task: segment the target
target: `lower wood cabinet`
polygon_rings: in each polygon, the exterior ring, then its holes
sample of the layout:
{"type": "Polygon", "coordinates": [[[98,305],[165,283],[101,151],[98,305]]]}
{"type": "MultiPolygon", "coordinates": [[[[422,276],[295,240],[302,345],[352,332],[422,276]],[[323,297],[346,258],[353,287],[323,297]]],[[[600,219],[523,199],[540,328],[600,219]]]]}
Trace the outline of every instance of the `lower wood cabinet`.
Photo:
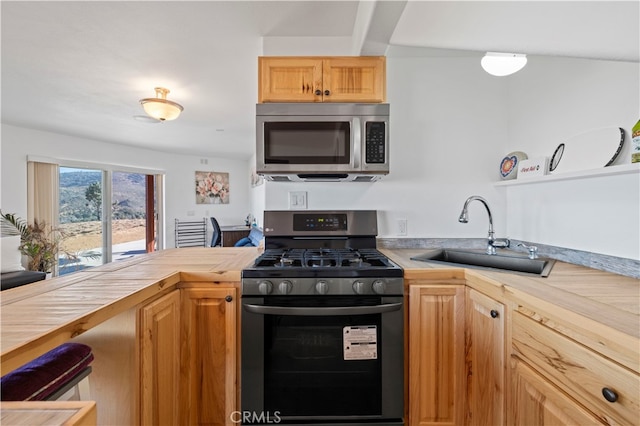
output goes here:
{"type": "Polygon", "coordinates": [[[411,285],[409,295],[409,425],[463,425],[465,417],[465,329],[464,319],[465,285],[443,285],[432,284],[428,285],[411,285]]]}
{"type": "Polygon", "coordinates": [[[512,381],[512,402],[508,424],[514,426],[559,425],[576,425],[583,426],[604,424],[560,390],[516,357],[513,356],[511,373],[512,381]]]}
{"type": "Polygon", "coordinates": [[[506,322],[505,305],[471,288],[467,288],[465,306],[467,372],[467,396],[468,406],[466,424],[480,426],[499,426],[505,424],[505,409],[506,405],[505,374],[506,370],[505,359],[506,350],[505,341],[505,328],[506,322]]]}
{"type": "Polygon", "coordinates": [[[138,321],[140,386],[139,425],[232,425],[231,414],[238,409],[237,398],[237,290],[231,283],[228,287],[214,286],[206,282],[207,288],[193,287],[176,290],[140,308],[138,321]]]}
{"type": "Polygon", "coordinates": [[[237,289],[233,287],[218,287],[214,288],[182,288],[182,302],[180,396],[180,424],[232,425],[232,413],[238,409],[236,393],[238,384],[237,377],[237,289]]]}
{"type": "Polygon", "coordinates": [[[180,362],[180,290],[175,290],[146,305],[139,310],[139,323],[140,373],[140,425],[173,425],[180,424],[178,409],[179,395],[178,390],[180,362]]]}
{"type": "MultiPolygon", "coordinates": [[[[549,404],[543,398],[542,403],[535,398],[523,402],[523,394],[533,393],[521,383],[515,382],[517,396],[509,411],[517,416],[518,424],[537,425],[557,425],[584,424],[579,421],[585,418],[582,413],[593,413],[593,417],[604,424],[613,425],[638,424],[640,409],[640,378],[637,372],[630,370],[622,365],[565,335],[568,329],[563,325],[549,319],[533,310],[523,308],[514,312],[512,318],[512,350],[514,355],[534,369],[537,375],[528,374],[519,380],[536,381],[531,377],[538,377],[537,387],[547,389],[557,388],[556,394],[564,394],[568,397],[564,399],[555,397],[549,404]],[[558,420],[561,416],[547,406],[557,405],[568,418],[567,422],[558,420]],[[544,418],[535,412],[536,404],[539,409],[544,409],[544,418]],[[524,409],[517,404],[521,402],[533,406],[524,409]]],[[[518,381],[518,375],[523,376],[525,369],[516,361],[513,373],[518,381]]]]}

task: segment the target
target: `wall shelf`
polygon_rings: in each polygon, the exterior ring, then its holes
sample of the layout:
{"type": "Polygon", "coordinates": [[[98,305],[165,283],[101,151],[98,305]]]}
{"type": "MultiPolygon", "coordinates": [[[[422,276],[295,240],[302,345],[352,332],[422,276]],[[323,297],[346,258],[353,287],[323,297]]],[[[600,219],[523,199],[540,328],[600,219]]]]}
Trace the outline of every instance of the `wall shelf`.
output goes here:
{"type": "Polygon", "coordinates": [[[584,170],[578,171],[547,175],[522,179],[518,179],[496,182],[493,186],[507,186],[524,185],[542,183],[566,180],[575,180],[600,177],[629,174],[640,174],[640,163],[634,163],[630,164],[627,164],[605,167],[597,169],[584,170]]]}

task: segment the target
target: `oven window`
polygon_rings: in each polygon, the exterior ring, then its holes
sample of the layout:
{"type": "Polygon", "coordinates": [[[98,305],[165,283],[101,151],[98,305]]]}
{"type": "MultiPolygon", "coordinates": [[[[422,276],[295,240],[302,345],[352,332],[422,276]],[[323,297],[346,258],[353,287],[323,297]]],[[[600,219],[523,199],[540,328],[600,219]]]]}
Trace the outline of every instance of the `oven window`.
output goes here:
{"type": "Polygon", "coordinates": [[[315,122],[264,122],[264,146],[265,164],[350,164],[350,122],[315,122]]]}
{"type": "MultiPolygon", "coordinates": [[[[265,315],[265,378],[264,402],[266,411],[279,411],[283,418],[301,416],[317,416],[322,413],[334,416],[381,416],[382,383],[381,376],[381,314],[367,315],[313,316],[265,315]],[[345,360],[345,327],[366,326],[369,333],[373,330],[377,346],[374,360],[371,355],[345,360]]],[[[381,299],[374,297],[366,298],[336,297],[319,299],[289,298],[272,298],[264,303],[282,306],[317,306],[318,301],[326,306],[349,306],[379,304],[381,299]]]]}

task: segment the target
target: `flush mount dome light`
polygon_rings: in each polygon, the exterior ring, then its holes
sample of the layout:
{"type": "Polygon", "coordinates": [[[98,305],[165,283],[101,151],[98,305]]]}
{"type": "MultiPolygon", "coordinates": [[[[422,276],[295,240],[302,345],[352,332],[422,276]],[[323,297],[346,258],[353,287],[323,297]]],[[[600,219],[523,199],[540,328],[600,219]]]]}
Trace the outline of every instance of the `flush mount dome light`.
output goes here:
{"type": "Polygon", "coordinates": [[[527,64],[527,59],[525,54],[487,52],[485,56],[481,59],[481,64],[484,70],[488,73],[495,76],[506,76],[514,73],[522,69],[527,64]]]}
{"type": "Polygon", "coordinates": [[[156,94],[156,98],[149,98],[141,99],[140,102],[142,104],[143,108],[148,115],[160,121],[168,121],[176,119],[183,110],[183,107],[177,103],[166,99],[167,94],[170,92],[168,89],[160,87],[155,87],[156,94]]]}

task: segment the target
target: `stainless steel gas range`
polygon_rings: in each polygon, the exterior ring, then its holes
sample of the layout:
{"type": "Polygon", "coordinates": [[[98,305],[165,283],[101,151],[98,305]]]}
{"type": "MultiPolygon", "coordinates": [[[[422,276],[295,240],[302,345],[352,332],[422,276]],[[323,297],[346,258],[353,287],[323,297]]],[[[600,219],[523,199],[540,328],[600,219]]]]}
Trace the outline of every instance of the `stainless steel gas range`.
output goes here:
{"type": "Polygon", "coordinates": [[[242,424],[332,425],[402,425],[404,411],[403,356],[403,270],[376,249],[377,211],[333,211],[266,211],[264,218],[265,251],[252,266],[242,271],[241,352],[241,402],[242,424]]]}

